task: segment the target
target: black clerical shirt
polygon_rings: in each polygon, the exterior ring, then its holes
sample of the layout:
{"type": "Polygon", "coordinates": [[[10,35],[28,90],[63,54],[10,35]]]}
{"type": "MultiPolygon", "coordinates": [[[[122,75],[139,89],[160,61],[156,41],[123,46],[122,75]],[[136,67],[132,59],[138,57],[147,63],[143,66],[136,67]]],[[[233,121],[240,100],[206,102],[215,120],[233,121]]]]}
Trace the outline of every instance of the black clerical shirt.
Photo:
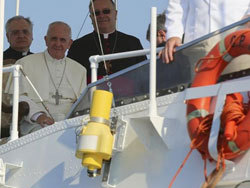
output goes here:
{"type": "Polygon", "coordinates": [[[29,51],[25,54],[22,52],[17,51],[13,49],[10,47],[8,49],[4,51],[3,56],[3,60],[9,59],[13,59],[17,60],[20,59],[25,56],[30,54],[34,54],[33,53],[29,51]]]}
{"type": "MultiPolygon", "coordinates": [[[[97,33],[95,31],[88,34],[74,41],[68,53],[68,57],[72,58],[81,64],[87,69],[88,82],[91,76],[91,71],[90,66],[89,57],[93,55],[102,55],[101,50],[99,44],[97,33]]],[[[116,31],[108,35],[109,50],[104,50],[104,54],[106,54],[105,51],[109,51],[109,53],[116,53],[130,51],[143,49],[139,39],[133,36],[125,34],[118,31],[116,31]]],[[[110,65],[108,74],[116,72],[133,65],[147,59],[146,56],[141,56],[139,57],[134,57],[125,59],[113,60],[108,63],[112,64],[110,65]]],[[[107,74],[103,63],[99,63],[98,74],[103,76],[107,74]]],[[[101,39],[103,48],[105,48],[104,43],[104,37],[101,33],[101,39]]]]}

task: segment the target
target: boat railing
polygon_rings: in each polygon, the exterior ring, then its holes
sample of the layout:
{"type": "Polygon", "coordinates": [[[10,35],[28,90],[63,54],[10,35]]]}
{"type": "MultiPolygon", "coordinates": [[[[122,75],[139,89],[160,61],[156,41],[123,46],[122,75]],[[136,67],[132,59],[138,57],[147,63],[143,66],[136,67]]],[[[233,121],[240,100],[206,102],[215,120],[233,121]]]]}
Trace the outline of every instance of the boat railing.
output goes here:
{"type": "MultiPolygon", "coordinates": [[[[92,56],[89,58],[91,70],[91,81],[92,83],[96,81],[97,81],[97,71],[99,66],[97,65],[101,62],[105,60],[106,61],[120,59],[134,57],[142,56],[150,54],[150,49],[145,49],[141,50],[137,50],[125,52],[109,54],[107,55],[96,55],[92,56]]],[[[163,48],[159,48],[157,52],[158,52],[163,48]]]]}
{"type": "MultiPolygon", "coordinates": [[[[13,100],[12,105],[13,103],[12,112],[12,122],[10,126],[10,134],[9,141],[12,141],[18,139],[18,116],[19,94],[19,81],[21,65],[11,65],[13,66],[5,67],[3,68],[3,72],[11,72],[13,77],[13,83],[14,89],[13,96],[13,100]]],[[[2,90],[3,92],[5,88],[2,88],[2,90]]],[[[0,127],[1,129],[1,125],[0,127]]]]}

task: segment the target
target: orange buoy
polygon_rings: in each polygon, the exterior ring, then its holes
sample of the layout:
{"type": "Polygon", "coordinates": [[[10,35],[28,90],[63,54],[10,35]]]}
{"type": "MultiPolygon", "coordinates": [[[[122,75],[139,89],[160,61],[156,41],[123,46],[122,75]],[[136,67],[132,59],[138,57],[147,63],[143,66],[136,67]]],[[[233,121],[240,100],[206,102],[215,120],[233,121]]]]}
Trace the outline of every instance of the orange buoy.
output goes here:
{"type": "MultiPolygon", "coordinates": [[[[245,54],[250,54],[250,29],[243,29],[230,34],[216,44],[214,48],[210,51],[206,57],[201,59],[201,63],[199,65],[199,69],[195,77],[191,87],[196,87],[212,85],[216,83],[221,73],[233,58],[245,54]]],[[[236,157],[245,151],[250,148],[250,111],[246,112],[246,114],[239,114],[244,111],[241,94],[237,93],[238,94],[232,94],[227,97],[225,105],[227,104],[234,103],[239,109],[237,115],[231,115],[233,119],[223,122],[225,123],[221,128],[224,133],[219,135],[217,147],[218,151],[222,151],[225,159],[231,159],[236,157]]],[[[189,135],[192,141],[191,147],[198,149],[198,150],[204,158],[212,159],[208,151],[208,142],[212,119],[211,113],[209,116],[211,97],[205,97],[203,98],[187,100],[187,113],[188,129],[189,135]]],[[[229,115],[225,115],[226,120],[229,115]]],[[[230,114],[229,112],[225,112],[226,114],[230,114]]]]}

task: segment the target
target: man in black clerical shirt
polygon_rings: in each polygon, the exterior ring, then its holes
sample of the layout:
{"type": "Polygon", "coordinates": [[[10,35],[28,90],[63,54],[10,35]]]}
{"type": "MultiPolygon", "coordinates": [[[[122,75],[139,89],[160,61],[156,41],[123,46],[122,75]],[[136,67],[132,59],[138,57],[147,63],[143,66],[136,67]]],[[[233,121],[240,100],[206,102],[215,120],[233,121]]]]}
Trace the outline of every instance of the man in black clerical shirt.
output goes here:
{"type": "MultiPolygon", "coordinates": [[[[111,0],[93,0],[93,4],[94,6],[97,23],[99,30],[104,54],[108,54],[122,52],[137,50],[143,49],[139,39],[133,36],[117,31],[116,28],[117,11],[115,8],[115,3],[111,0]]],[[[92,2],[89,6],[90,16],[94,29],[94,31],[74,41],[68,53],[68,57],[72,58],[81,64],[87,69],[88,79],[88,84],[90,81],[91,73],[90,66],[89,57],[93,55],[102,54],[98,38],[93,9],[92,8],[92,2]]],[[[106,63],[106,70],[103,63],[99,63],[98,74],[98,79],[108,74],[114,73],[135,64],[140,62],[146,59],[146,56],[142,56],[140,57],[136,57],[124,59],[108,61],[106,63]]]]}
{"type": "Polygon", "coordinates": [[[33,26],[33,25],[29,18],[25,18],[22,16],[14,16],[7,21],[5,26],[6,32],[6,36],[10,45],[8,49],[4,51],[3,57],[4,61],[4,64],[8,64],[10,63],[12,64],[17,60],[27,55],[31,54],[30,49],[29,51],[33,38],[32,30],[33,26]]]}
{"type": "MultiPolygon", "coordinates": [[[[5,26],[6,32],[6,36],[10,45],[8,49],[4,51],[3,56],[3,66],[9,66],[13,64],[19,59],[27,55],[32,54],[29,49],[33,39],[32,28],[33,30],[33,25],[29,18],[26,18],[22,16],[14,16],[7,21],[5,26]]],[[[12,116],[10,110],[10,95],[3,92],[2,97],[2,117],[1,122],[2,126],[1,131],[1,138],[4,137],[8,137],[9,135],[9,124],[10,126],[12,116]]],[[[7,82],[9,75],[9,73],[3,73],[3,86],[2,84],[3,91],[7,82]]],[[[19,113],[27,110],[23,108],[28,108],[27,104],[21,103],[19,103],[19,113]]]]}

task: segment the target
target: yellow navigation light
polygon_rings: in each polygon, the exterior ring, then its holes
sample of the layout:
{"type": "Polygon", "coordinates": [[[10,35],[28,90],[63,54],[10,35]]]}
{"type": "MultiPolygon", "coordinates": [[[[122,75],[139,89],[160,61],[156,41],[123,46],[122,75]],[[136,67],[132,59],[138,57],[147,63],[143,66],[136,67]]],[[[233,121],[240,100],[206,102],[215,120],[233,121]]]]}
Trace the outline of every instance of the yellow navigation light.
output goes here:
{"type": "Polygon", "coordinates": [[[100,90],[94,91],[92,103],[90,113],[90,120],[87,125],[87,126],[83,128],[82,132],[79,139],[78,148],[76,152],[76,157],[81,158],[83,166],[88,168],[88,175],[92,177],[96,176],[97,174],[96,172],[102,168],[102,164],[103,160],[110,160],[112,153],[113,140],[113,136],[111,133],[109,125],[110,112],[112,103],[113,94],[111,92],[100,90]]]}

